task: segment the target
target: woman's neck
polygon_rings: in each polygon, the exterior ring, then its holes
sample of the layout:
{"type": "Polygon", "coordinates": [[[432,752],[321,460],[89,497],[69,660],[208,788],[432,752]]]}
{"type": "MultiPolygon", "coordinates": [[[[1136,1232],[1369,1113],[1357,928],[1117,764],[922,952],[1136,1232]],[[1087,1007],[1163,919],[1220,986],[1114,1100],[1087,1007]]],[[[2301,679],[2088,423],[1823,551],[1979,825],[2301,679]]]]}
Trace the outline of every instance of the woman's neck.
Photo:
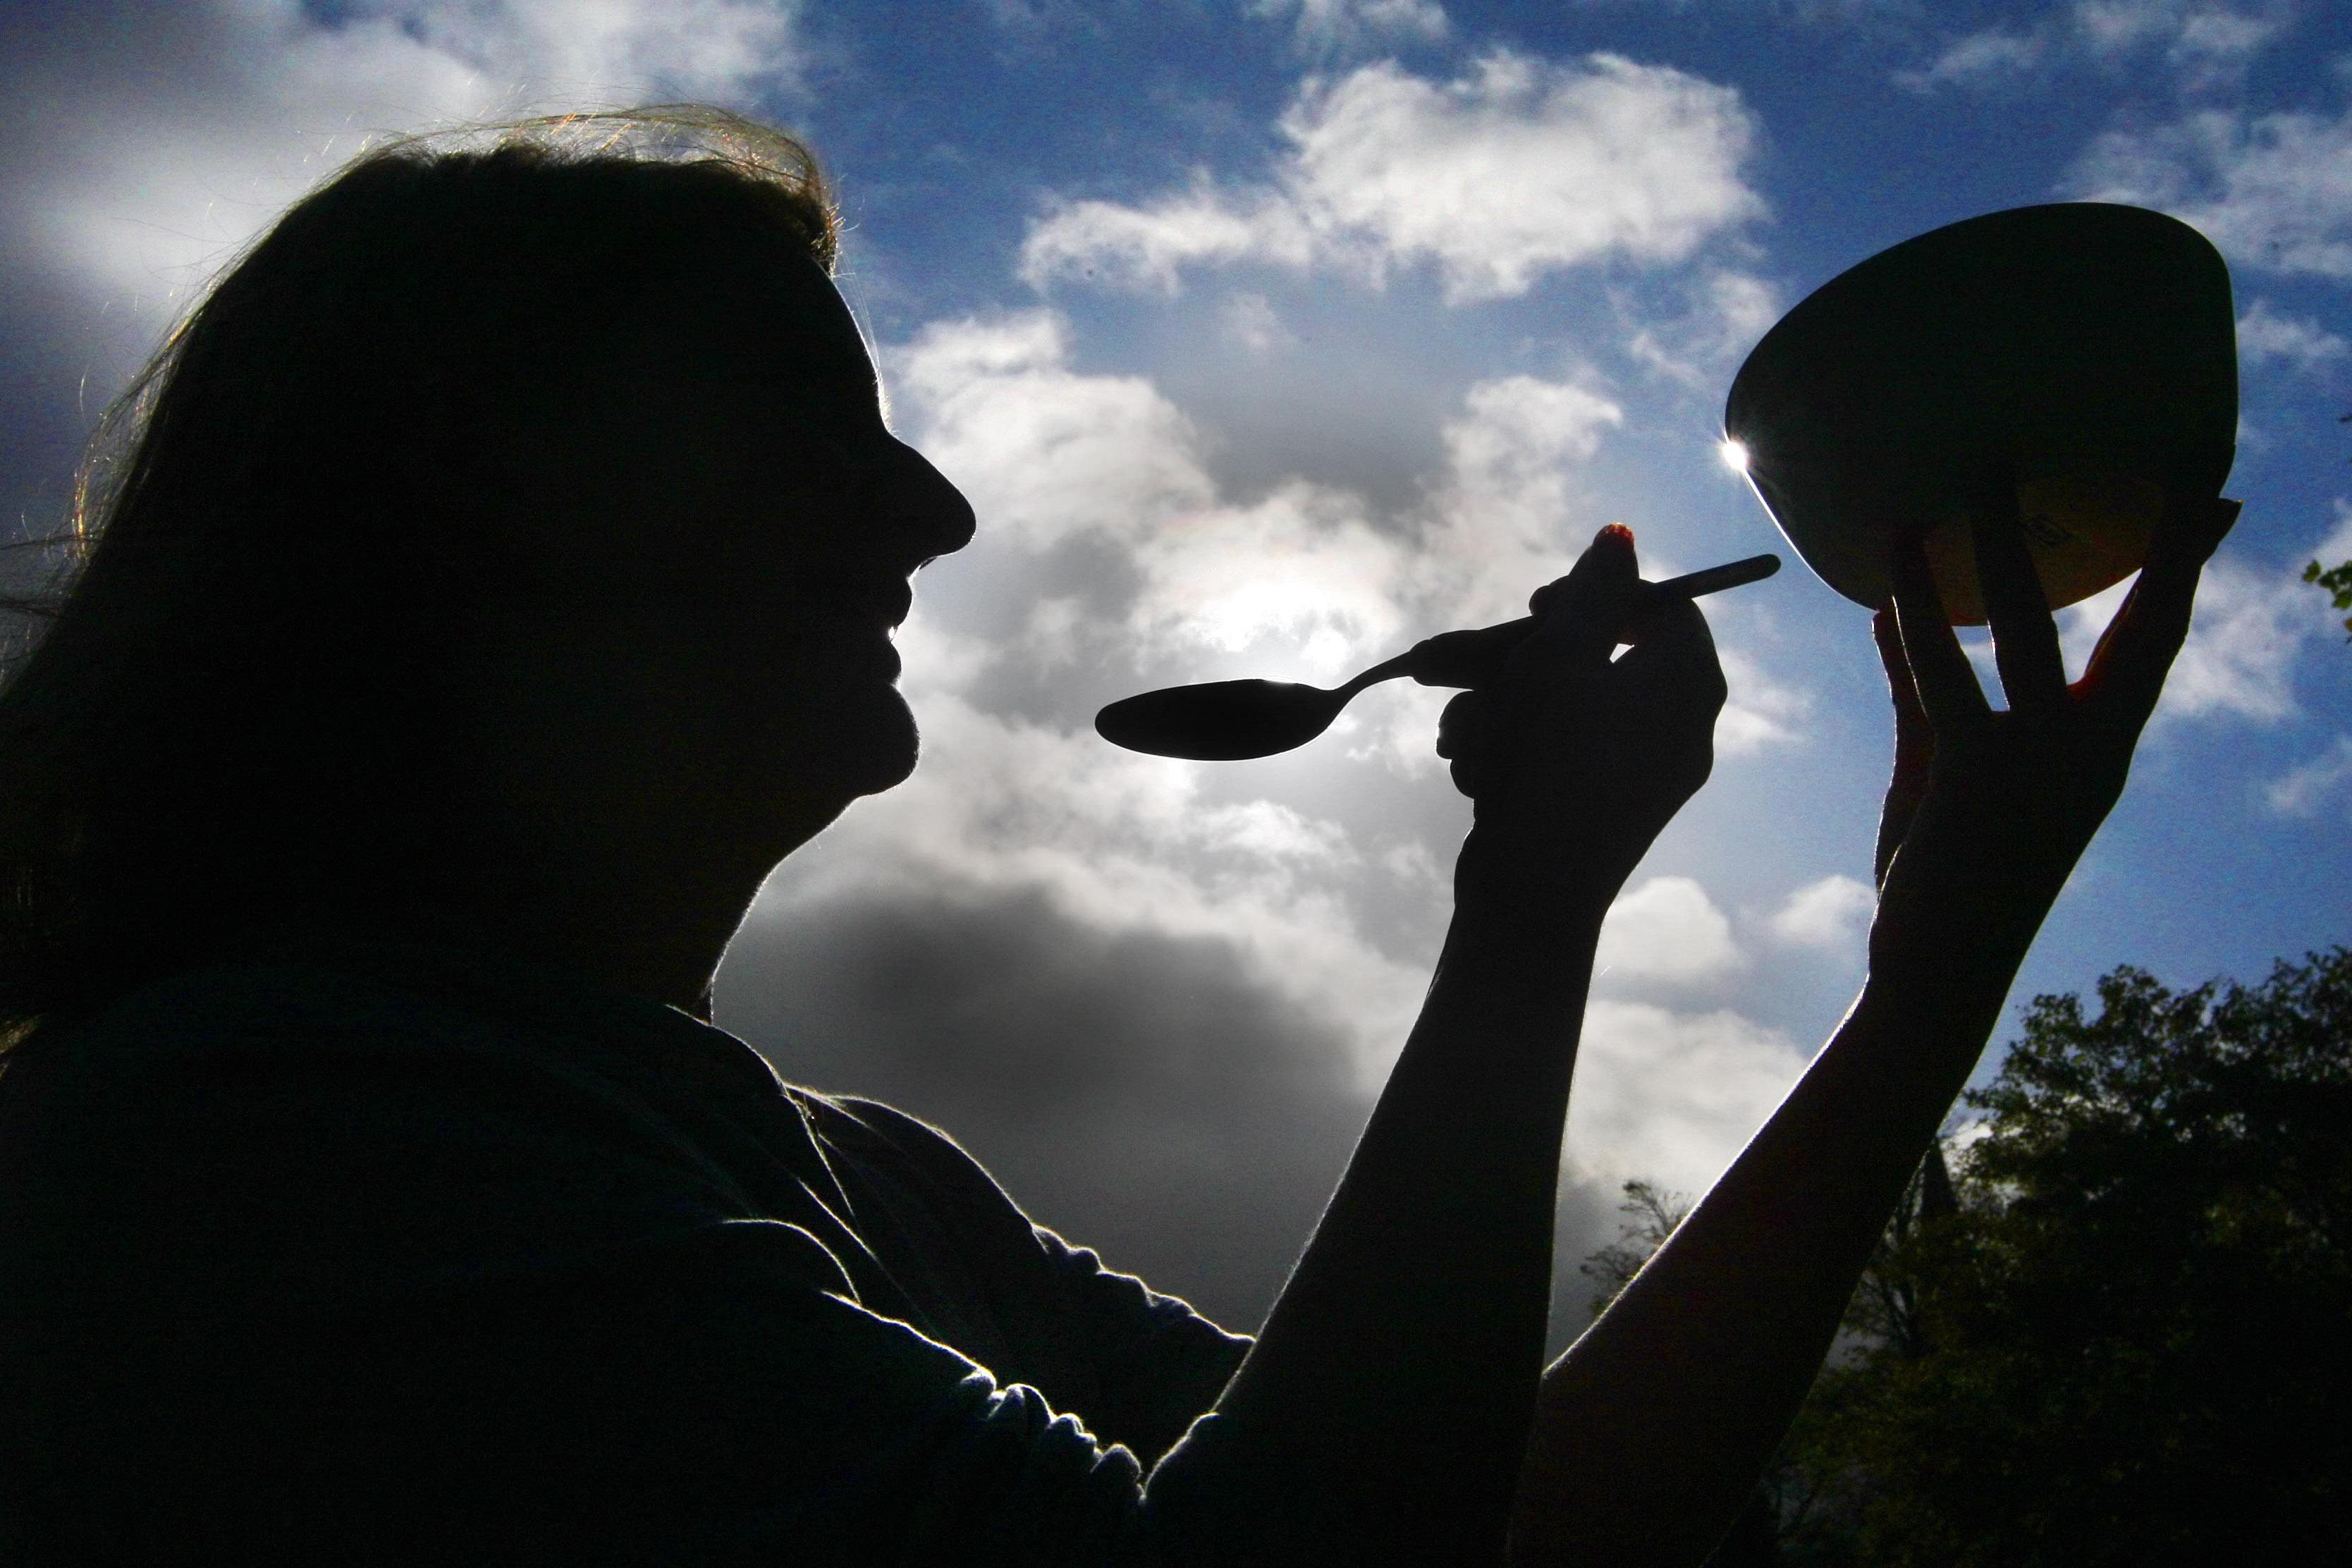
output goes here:
{"type": "Polygon", "coordinates": [[[462,872],[436,879],[413,897],[387,903],[367,924],[381,934],[501,956],[663,1003],[709,1022],[714,974],[771,864],[698,865],[683,856],[645,862],[614,854],[609,843],[602,855],[479,851],[467,858],[462,872]]]}

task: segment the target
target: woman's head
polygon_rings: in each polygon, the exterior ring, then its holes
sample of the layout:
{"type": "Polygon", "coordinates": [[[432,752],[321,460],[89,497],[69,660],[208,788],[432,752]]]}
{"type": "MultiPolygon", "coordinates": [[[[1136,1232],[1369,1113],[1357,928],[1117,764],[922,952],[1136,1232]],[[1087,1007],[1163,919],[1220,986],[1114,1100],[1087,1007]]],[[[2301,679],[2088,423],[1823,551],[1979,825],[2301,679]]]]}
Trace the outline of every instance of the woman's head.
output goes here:
{"type": "Polygon", "coordinates": [[[855,795],[894,783],[912,763],[912,726],[876,666],[888,652],[868,605],[860,645],[843,613],[969,532],[960,498],[884,429],[870,363],[829,279],[836,230],[824,184],[792,140],[709,110],[656,110],[520,126],[461,143],[422,138],[370,153],[288,213],[199,304],[100,434],[79,507],[87,564],[0,702],[0,1020],[70,1007],[230,934],[359,914],[436,857],[463,853],[505,818],[549,841],[549,814],[592,824],[663,803],[698,812],[708,830],[781,855],[855,795]]]}

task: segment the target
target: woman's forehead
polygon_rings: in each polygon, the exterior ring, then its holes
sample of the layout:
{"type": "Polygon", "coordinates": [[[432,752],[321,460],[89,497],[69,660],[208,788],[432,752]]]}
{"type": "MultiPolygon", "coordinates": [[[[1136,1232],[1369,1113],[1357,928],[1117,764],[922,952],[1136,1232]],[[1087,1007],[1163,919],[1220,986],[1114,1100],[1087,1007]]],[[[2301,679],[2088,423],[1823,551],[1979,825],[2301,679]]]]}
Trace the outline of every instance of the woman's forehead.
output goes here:
{"type": "Polygon", "coordinates": [[[871,397],[877,391],[873,363],[856,320],[829,278],[805,253],[778,244],[714,251],[676,288],[665,314],[672,330],[662,333],[668,352],[695,369],[718,371],[729,380],[765,384],[781,392],[820,390],[829,397],[850,394],[871,397]]]}

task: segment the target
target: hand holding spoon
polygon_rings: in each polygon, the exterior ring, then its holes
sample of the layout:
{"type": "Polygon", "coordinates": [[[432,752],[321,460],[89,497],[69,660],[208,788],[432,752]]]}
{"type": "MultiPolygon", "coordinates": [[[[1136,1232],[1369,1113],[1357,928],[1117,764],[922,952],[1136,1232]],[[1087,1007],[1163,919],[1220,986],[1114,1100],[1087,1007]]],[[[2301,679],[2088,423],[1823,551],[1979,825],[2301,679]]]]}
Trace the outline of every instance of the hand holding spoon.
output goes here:
{"type": "MultiPolygon", "coordinates": [[[[1271,755],[1297,747],[1323,732],[1354,695],[1378,682],[1408,675],[1423,685],[1471,688],[1496,679],[1511,650],[1535,628],[1530,616],[1486,627],[1440,634],[1360,674],[1337,689],[1260,679],[1218,681],[1160,689],[1116,701],[1098,711],[1095,726],[1102,737],[1123,748],[1158,755],[1205,761],[1240,760],[1271,755]]],[[[1780,568],[1779,557],[1768,552],[1644,586],[1633,612],[1662,597],[1691,598],[1767,578],[1780,568]]]]}

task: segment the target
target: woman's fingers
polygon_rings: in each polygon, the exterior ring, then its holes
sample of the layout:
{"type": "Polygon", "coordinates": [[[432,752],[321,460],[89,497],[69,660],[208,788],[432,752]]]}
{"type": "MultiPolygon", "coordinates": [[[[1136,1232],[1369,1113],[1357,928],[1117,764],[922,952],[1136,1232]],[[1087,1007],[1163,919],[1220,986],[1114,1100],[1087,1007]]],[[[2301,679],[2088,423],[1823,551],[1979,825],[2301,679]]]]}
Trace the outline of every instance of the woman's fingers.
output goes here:
{"type": "Polygon", "coordinates": [[[1910,752],[1932,755],[1932,732],[1906,657],[1894,610],[1883,609],[1874,613],[1871,631],[1888,684],[1895,712],[1898,763],[1910,752]]]}
{"type": "Polygon", "coordinates": [[[2085,695],[2095,693],[2103,683],[2109,667],[2110,652],[2119,628],[2126,623],[2134,613],[2134,605],[2139,591],[2139,583],[2136,578],[2106,626],[2102,630],[2085,666],[2084,676],[2076,689],[2085,695]]]}
{"type": "Polygon", "coordinates": [[[1633,532],[1622,524],[1612,523],[1601,529],[1569,574],[1540,589],[1530,598],[1530,609],[1538,617],[1538,627],[1513,653],[1506,670],[1515,674],[1559,658],[1588,664],[1606,663],[1617,645],[1618,634],[1641,581],[1633,532]]]}
{"type": "Polygon", "coordinates": [[[1475,800],[1488,791],[1494,782],[1495,763],[1487,736],[1496,697],[1491,689],[1475,689],[1464,691],[1450,700],[1441,714],[1435,748],[1438,755],[1448,760],[1450,776],[1460,794],[1475,800]]]}
{"type": "Polygon", "coordinates": [[[1669,598],[1646,609],[1630,631],[1633,646],[1614,662],[1617,673],[1628,685],[1658,701],[1703,718],[1710,727],[1728,695],[1718,655],[1703,612],[1689,599],[1669,598]]]}
{"type": "Polygon", "coordinates": [[[1987,502],[1972,517],[1971,534],[1979,582],[1994,642],[1996,660],[2008,706],[2013,710],[2049,711],[2064,701],[2066,681],[2056,627],[2026,542],[2013,487],[2005,483],[1988,492],[1987,502]]]}
{"type": "Polygon", "coordinates": [[[1567,574],[1538,589],[1528,602],[1538,626],[1511,650],[1499,682],[1461,692],[1448,702],[1441,717],[1436,744],[1458,792],[1476,801],[1498,794],[1520,762],[1513,729],[1541,706],[1540,694],[1561,671],[1585,668],[1606,668],[1629,601],[1640,584],[1632,532],[1619,523],[1603,528],[1567,574]]]}
{"type": "Polygon", "coordinates": [[[1895,852],[1906,837],[1928,784],[1935,751],[1933,731],[1916,690],[1893,610],[1879,610],[1873,617],[1873,635],[1886,675],[1895,716],[1894,763],[1883,808],[1874,861],[1875,884],[1883,884],[1895,852]]]}
{"type": "Polygon", "coordinates": [[[1529,602],[1538,626],[1514,648],[1501,679],[1454,697],[1441,718],[1436,751],[1449,761],[1456,788],[1476,799],[1502,791],[1516,769],[1551,767],[1563,743],[1599,758],[1621,754],[1625,735],[1639,732],[1658,739],[1653,762],[1692,789],[1706,775],[1713,723],[1728,692],[1703,613],[1688,600],[1643,601],[1631,531],[1612,524],[1602,530],[1570,574],[1538,590],[1529,602]],[[1634,644],[1622,658],[1611,659],[1621,637],[1634,644]]]}
{"type": "Polygon", "coordinates": [[[1897,537],[1893,552],[1895,610],[1907,666],[1924,712],[1937,731],[1984,720],[1990,709],[1945,613],[1918,535],[1910,533],[1897,537]]]}
{"type": "Polygon", "coordinates": [[[2185,498],[2168,496],[2152,542],[2151,563],[2161,560],[2169,566],[2200,569],[2233,528],[2244,503],[2225,497],[2185,498]]]}
{"type": "Polygon", "coordinates": [[[1633,646],[1603,673],[1613,690],[1612,706],[1619,724],[1650,731],[1646,757],[1669,814],[1703,785],[1712,772],[1714,729],[1727,695],[1727,686],[1706,618],[1696,605],[1685,599],[1670,599],[1649,607],[1632,629],[1633,646]]]}
{"type": "Polygon", "coordinates": [[[2169,502],[2152,545],[2149,562],[2104,637],[2086,673],[2085,684],[2100,705],[2135,732],[2151,713],[2171,664],[2187,636],[2201,567],[2236,521],[2242,502],[2216,498],[2191,502],[2169,502]]]}

